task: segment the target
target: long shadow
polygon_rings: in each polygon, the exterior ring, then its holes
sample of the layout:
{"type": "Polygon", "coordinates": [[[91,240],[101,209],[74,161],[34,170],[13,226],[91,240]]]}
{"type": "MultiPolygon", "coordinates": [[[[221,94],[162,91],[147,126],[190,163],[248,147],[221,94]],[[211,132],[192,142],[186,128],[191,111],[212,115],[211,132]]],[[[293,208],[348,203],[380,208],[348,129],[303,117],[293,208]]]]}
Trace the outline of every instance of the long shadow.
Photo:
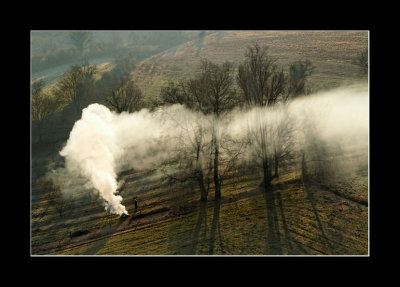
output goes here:
{"type": "Polygon", "coordinates": [[[209,255],[214,254],[215,243],[216,237],[216,231],[218,231],[218,235],[220,244],[221,251],[223,251],[223,247],[221,235],[220,226],[220,206],[221,202],[220,201],[216,201],[215,203],[212,224],[210,233],[209,248],[209,255]]]}
{"type": "Polygon", "coordinates": [[[96,254],[96,252],[103,248],[109,240],[112,235],[116,232],[118,231],[118,227],[121,225],[124,220],[120,219],[118,223],[114,225],[109,227],[111,229],[107,232],[109,233],[102,239],[97,240],[96,242],[83,252],[83,255],[92,255],[96,254]]]}
{"type": "Polygon", "coordinates": [[[291,237],[290,232],[287,225],[282,202],[281,195],[279,192],[276,196],[278,201],[281,216],[282,220],[283,228],[284,229],[285,241],[288,247],[289,254],[292,254],[293,251],[291,241],[292,241],[291,237]]]}
{"type": "Polygon", "coordinates": [[[95,255],[97,251],[98,251],[104,247],[108,241],[111,235],[103,239],[99,240],[94,244],[89,247],[89,248],[84,251],[83,255],[95,255]]]}
{"type": "Polygon", "coordinates": [[[322,237],[327,245],[330,252],[331,253],[333,252],[333,248],[329,240],[326,235],[320,219],[319,216],[316,206],[316,201],[311,191],[305,185],[305,189],[307,197],[311,205],[314,215],[316,218],[322,237]]]}
{"type": "Polygon", "coordinates": [[[195,228],[192,238],[191,254],[196,254],[199,238],[201,227],[204,220],[204,236],[206,236],[207,224],[207,213],[206,215],[207,209],[207,202],[201,202],[198,218],[195,228]]]}
{"type": "Polygon", "coordinates": [[[135,210],[130,214],[130,218],[128,224],[129,225],[131,225],[132,222],[137,223],[138,219],[138,216],[142,215],[141,214],[141,210],[135,210]]]}
{"type": "Polygon", "coordinates": [[[218,207],[218,233],[220,245],[221,252],[224,253],[223,240],[222,241],[221,231],[219,219],[219,205],[218,207]]]}
{"type": "Polygon", "coordinates": [[[266,244],[266,251],[265,249],[266,254],[278,255],[283,254],[282,244],[280,238],[277,210],[275,204],[275,192],[271,189],[267,189],[261,188],[261,191],[264,197],[266,205],[267,218],[268,230],[266,244]]]}

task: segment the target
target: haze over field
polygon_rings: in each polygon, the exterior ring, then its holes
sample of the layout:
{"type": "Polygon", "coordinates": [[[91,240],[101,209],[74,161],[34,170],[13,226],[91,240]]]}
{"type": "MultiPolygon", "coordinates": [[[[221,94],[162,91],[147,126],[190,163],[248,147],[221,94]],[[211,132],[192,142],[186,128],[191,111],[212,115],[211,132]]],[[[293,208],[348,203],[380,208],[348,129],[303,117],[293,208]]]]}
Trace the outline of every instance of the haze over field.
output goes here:
{"type": "Polygon", "coordinates": [[[369,249],[369,70],[368,31],[159,31],[31,31],[31,87],[32,147],[31,232],[32,254],[133,255],[368,255],[369,249]]]}
{"type": "Polygon", "coordinates": [[[197,127],[202,127],[211,140],[211,134],[216,127],[219,138],[228,138],[234,141],[245,141],[249,132],[257,129],[261,122],[269,127],[272,133],[275,126],[289,117],[297,132],[294,142],[300,151],[305,145],[304,138],[305,126],[313,129],[315,140],[319,139],[339,146],[344,152],[354,147],[361,148],[363,152],[367,152],[368,136],[368,91],[366,86],[355,85],[315,94],[292,101],[288,107],[280,106],[272,108],[253,108],[249,110],[234,110],[225,117],[230,120],[219,121],[213,117],[194,112],[181,105],[175,105],[161,108],[154,112],[144,109],[138,112],[118,114],[99,104],[93,104],[84,109],[80,120],[75,123],[66,145],[60,153],[66,160],[66,168],[73,176],[78,171],[87,178],[94,189],[99,192],[112,212],[120,215],[127,212],[125,208],[121,203],[122,197],[116,194],[118,185],[117,173],[126,169],[156,168],[176,152],[177,147],[190,146],[196,136],[197,127]]]}

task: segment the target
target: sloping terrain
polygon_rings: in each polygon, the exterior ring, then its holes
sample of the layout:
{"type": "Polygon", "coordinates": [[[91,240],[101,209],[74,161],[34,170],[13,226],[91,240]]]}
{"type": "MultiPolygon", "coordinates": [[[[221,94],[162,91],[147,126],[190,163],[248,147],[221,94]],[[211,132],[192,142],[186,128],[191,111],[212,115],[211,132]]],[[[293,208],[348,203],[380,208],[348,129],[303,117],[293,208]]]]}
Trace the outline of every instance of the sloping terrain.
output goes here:
{"type": "Polygon", "coordinates": [[[168,83],[168,80],[191,77],[199,68],[200,59],[204,58],[218,63],[229,61],[238,64],[243,60],[247,45],[257,42],[261,45],[267,45],[272,56],[278,57],[278,62],[285,70],[292,61],[310,59],[315,67],[315,73],[309,78],[315,90],[336,87],[340,85],[366,79],[359,74],[358,67],[351,63],[358,54],[368,46],[368,32],[364,31],[219,31],[202,38],[193,40],[146,59],[137,65],[132,77],[147,96],[152,97],[156,96],[160,87],[168,83]]]}
{"type": "MultiPolygon", "coordinates": [[[[31,77],[32,81],[34,79],[43,79],[46,87],[50,86],[56,82],[60,76],[64,74],[71,66],[76,65],[80,65],[81,63],[80,61],[76,61],[78,62],[66,64],[43,70],[38,72],[32,73],[31,77]]],[[[109,66],[112,61],[112,57],[108,57],[106,58],[102,58],[94,59],[90,61],[90,64],[94,64],[97,65],[100,73],[103,71],[104,67],[109,66]]]]}
{"type": "MultiPolygon", "coordinates": [[[[123,194],[125,204],[130,214],[129,218],[121,219],[117,216],[107,216],[100,205],[94,205],[84,200],[68,215],[56,222],[51,220],[33,225],[41,230],[32,237],[36,243],[33,254],[91,255],[95,254],[112,255],[301,255],[325,255],[329,254],[342,255],[368,255],[368,207],[355,201],[340,196],[327,189],[311,185],[303,186],[298,170],[291,172],[274,181],[272,191],[264,191],[257,176],[244,176],[237,180],[231,179],[223,188],[223,197],[220,203],[214,201],[212,191],[208,203],[200,203],[198,190],[185,189],[181,190],[160,183],[158,177],[151,174],[130,171],[123,176],[126,182],[123,194]],[[84,231],[88,234],[70,238],[67,232],[78,234],[78,230],[84,231]],[[139,201],[139,209],[135,212],[133,200],[136,195],[139,201]],[[49,239],[47,244],[38,242],[49,239]]],[[[358,187],[360,193],[368,192],[367,186],[358,187]]]]}
{"type": "MultiPolygon", "coordinates": [[[[58,216],[54,206],[48,203],[45,194],[32,190],[32,254],[127,255],[248,255],[303,254],[368,255],[368,165],[330,185],[302,184],[299,167],[274,180],[272,191],[264,192],[259,175],[242,175],[226,181],[222,189],[222,199],[219,203],[214,201],[213,186],[210,187],[209,201],[203,204],[199,202],[199,192],[196,186],[172,186],[160,181],[159,174],[149,171],[128,170],[119,176],[127,183],[122,191],[123,201],[130,215],[126,220],[106,213],[102,201],[89,193],[75,194],[73,205],[63,216],[58,216]],[[133,197],[138,197],[139,209],[135,211],[133,197]]],[[[171,79],[187,78],[197,72],[201,57],[218,63],[228,60],[237,64],[243,59],[246,46],[254,41],[270,46],[271,54],[279,57],[279,64],[286,65],[298,59],[310,59],[317,68],[311,79],[314,89],[328,88],[366,79],[359,74],[357,66],[351,64],[354,57],[368,45],[368,32],[331,31],[302,32],[274,31],[220,31],[176,47],[139,63],[132,76],[147,97],[157,96],[159,88],[171,79]]],[[[64,143],[57,143],[36,151],[33,160],[33,178],[49,169],[48,162],[63,164],[59,156],[55,156],[64,143]]],[[[66,136],[74,123],[65,120],[72,111],[65,109],[64,116],[51,122],[53,126],[64,124],[66,136]]],[[[49,128],[49,132],[53,138],[55,133],[49,128]]],[[[106,64],[102,68],[106,70],[111,67],[106,64]]]]}

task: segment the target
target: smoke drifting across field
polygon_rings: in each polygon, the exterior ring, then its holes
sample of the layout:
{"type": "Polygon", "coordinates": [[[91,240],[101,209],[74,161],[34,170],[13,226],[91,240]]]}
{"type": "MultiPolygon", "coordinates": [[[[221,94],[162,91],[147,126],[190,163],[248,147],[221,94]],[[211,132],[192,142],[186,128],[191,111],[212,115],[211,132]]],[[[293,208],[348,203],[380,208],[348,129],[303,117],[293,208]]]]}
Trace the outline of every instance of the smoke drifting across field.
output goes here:
{"type": "Polygon", "coordinates": [[[278,122],[289,116],[295,131],[292,147],[298,150],[303,148],[307,139],[307,135],[304,131],[305,127],[320,139],[340,145],[342,149],[351,148],[368,148],[368,128],[369,112],[368,90],[366,86],[356,85],[323,92],[297,99],[286,106],[278,106],[272,109],[266,108],[254,108],[250,110],[234,110],[218,122],[210,116],[206,116],[190,110],[180,105],[175,105],[161,108],[153,112],[145,109],[138,112],[117,114],[100,104],[92,104],[83,110],[82,118],[75,123],[67,143],[60,153],[66,159],[65,168],[69,175],[70,181],[78,177],[85,178],[87,182],[86,187],[91,187],[98,192],[105,201],[107,210],[116,214],[127,213],[126,209],[121,203],[122,197],[116,194],[118,185],[117,178],[117,173],[128,168],[142,169],[147,168],[157,168],[159,164],[177,152],[191,146],[199,130],[208,135],[215,131],[220,136],[226,136],[239,141],[247,137],[249,130],[256,129],[259,122],[255,118],[270,123],[278,122]]]}

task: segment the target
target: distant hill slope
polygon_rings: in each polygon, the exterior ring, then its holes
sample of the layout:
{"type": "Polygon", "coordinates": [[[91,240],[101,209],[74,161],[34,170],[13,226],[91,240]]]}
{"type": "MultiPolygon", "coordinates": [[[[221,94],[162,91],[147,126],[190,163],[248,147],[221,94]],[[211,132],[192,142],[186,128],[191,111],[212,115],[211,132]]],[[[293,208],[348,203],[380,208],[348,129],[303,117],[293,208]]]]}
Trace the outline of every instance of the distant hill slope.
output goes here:
{"type": "MultiPolygon", "coordinates": [[[[77,61],[77,62],[61,65],[34,73],[31,74],[31,81],[38,79],[44,80],[45,87],[49,87],[57,82],[62,75],[66,72],[74,65],[81,65],[83,61],[77,61]]],[[[88,63],[97,65],[98,71],[97,78],[104,72],[111,68],[113,59],[110,57],[101,58],[91,59],[88,63]]]]}
{"type": "Polygon", "coordinates": [[[152,97],[157,95],[160,87],[164,85],[170,80],[180,78],[188,78],[198,71],[201,57],[219,63],[229,60],[237,64],[244,59],[244,54],[248,45],[256,41],[262,45],[268,45],[270,54],[279,58],[278,63],[287,68],[290,62],[302,59],[310,59],[316,67],[314,74],[310,79],[315,90],[336,87],[343,84],[366,79],[359,74],[358,67],[350,63],[368,44],[368,32],[364,31],[218,31],[202,38],[198,38],[153,56],[139,63],[131,76],[147,96],[152,97]]]}

